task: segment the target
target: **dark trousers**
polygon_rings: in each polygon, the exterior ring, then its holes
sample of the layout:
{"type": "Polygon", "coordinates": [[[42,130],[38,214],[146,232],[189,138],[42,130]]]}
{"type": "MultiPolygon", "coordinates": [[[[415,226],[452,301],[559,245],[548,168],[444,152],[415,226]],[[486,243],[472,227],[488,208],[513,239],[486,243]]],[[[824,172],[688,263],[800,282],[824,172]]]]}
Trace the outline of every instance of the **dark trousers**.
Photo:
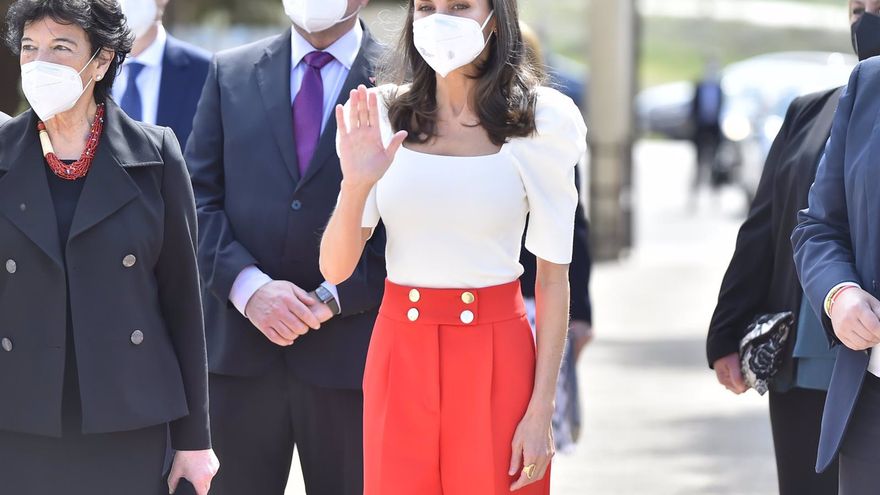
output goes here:
{"type": "Polygon", "coordinates": [[[167,426],[164,424],[133,431],[88,435],[71,433],[59,438],[0,431],[0,493],[12,495],[45,495],[54,494],[77,495],[115,494],[138,495],[151,495],[168,494],[168,489],[163,474],[166,449],[167,426]]]}
{"type": "Polygon", "coordinates": [[[880,379],[869,373],[866,378],[846,433],[839,457],[840,495],[875,495],[880,493],[880,379]]]}
{"type": "Polygon", "coordinates": [[[212,485],[211,495],[283,495],[288,480],[294,446],[298,452],[307,493],[311,495],[363,495],[363,391],[322,388],[304,383],[293,376],[281,360],[267,375],[256,377],[237,377],[211,374],[209,380],[211,399],[210,408],[213,446],[222,466],[212,485]]]}
{"type": "Polygon", "coordinates": [[[800,388],[794,388],[787,392],[781,393],[771,391],[769,401],[771,422],[775,449],[779,490],[779,495],[836,495],[838,491],[838,471],[836,466],[830,468],[820,475],[815,472],[818,444],[826,392],[800,388]]]}

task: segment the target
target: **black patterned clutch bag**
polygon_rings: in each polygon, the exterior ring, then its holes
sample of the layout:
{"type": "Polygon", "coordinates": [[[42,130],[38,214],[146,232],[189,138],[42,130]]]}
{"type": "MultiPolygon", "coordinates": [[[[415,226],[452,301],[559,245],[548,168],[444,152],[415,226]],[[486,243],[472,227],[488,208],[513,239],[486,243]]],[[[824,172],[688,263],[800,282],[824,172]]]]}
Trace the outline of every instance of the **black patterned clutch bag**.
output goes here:
{"type": "Polygon", "coordinates": [[[779,370],[783,364],[785,344],[792,330],[794,319],[792,312],[760,315],[748,326],[746,333],[740,343],[740,354],[742,373],[746,384],[757,391],[760,395],[764,395],[768,389],[769,381],[779,370]]]}

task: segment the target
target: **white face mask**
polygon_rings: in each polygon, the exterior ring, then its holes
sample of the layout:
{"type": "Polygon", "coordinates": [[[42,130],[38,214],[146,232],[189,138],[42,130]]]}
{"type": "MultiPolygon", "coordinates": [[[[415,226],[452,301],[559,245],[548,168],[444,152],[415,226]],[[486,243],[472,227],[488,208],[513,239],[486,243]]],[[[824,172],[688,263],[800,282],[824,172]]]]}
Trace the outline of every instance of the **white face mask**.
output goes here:
{"type": "Polygon", "coordinates": [[[142,37],[156,21],[158,17],[158,9],[155,0],[120,0],[121,9],[126,18],[127,24],[132,31],[136,38],[142,37]]]}
{"type": "Polygon", "coordinates": [[[433,68],[436,73],[445,78],[448,74],[455,70],[471,63],[481,54],[488,42],[488,38],[484,38],[483,30],[494,14],[493,10],[482,25],[472,19],[436,13],[415,21],[413,25],[414,45],[429,66],[433,68]]]}
{"type": "Polygon", "coordinates": [[[92,80],[84,87],[80,74],[85,70],[98,54],[98,49],[83,69],[78,72],[69,66],[41,61],[30,62],[21,66],[22,90],[32,108],[42,121],[46,121],[57,115],[73,108],[92,80]]]}
{"type": "Polygon", "coordinates": [[[283,0],[285,12],[290,18],[294,24],[309,33],[314,33],[326,30],[357,15],[360,11],[360,7],[348,16],[344,15],[349,5],[347,0],[283,0]]]}

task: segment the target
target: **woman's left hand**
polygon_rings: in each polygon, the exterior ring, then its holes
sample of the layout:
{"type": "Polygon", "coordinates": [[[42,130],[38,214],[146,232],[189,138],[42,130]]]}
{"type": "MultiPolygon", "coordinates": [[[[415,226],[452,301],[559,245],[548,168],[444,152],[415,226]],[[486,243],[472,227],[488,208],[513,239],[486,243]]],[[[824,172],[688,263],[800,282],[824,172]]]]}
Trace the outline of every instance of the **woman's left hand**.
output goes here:
{"type": "Polygon", "coordinates": [[[512,456],[509,475],[513,476],[519,473],[519,478],[511,485],[510,490],[515,491],[543,479],[549,467],[551,460],[555,453],[555,444],[552,431],[552,407],[547,413],[535,414],[528,412],[518,426],[514,435],[512,446],[512,456]],[[525,469],[534,464],[534,469],[525,469]]]}
{"type": "Polygon", "coordinates": [[[219,469],[219,461],[212,449],[195,451],[176,451],[168,480],[169,493],[174,493],[181,478],[188,480],[196,490],[197,495],[207,495],[213,478],[219,469]]]}

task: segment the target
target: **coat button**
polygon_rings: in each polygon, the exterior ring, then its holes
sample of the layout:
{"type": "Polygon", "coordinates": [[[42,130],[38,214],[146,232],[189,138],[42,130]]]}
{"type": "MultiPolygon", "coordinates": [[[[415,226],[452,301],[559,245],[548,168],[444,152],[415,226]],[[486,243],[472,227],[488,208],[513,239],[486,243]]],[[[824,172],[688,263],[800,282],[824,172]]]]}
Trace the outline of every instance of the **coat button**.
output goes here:
{"type": "Polygon", "coordinates": [[[0,340],[0,345],[4,351],[9,352],[13,351],[13,344],[11,339],[5,337],[0,340]]]}
{"type": "Polygon", "coordinates": [[[129,268],[133,267],[136,263],[137,259],[136,258],[133,254],[127,254],[123,259],[122,263],[124,267],[129,268]]]}
{"type": "Polygon", "coordinates": [[[302,204],[300,200],[294,200],[291,205],[292,210],[297,211],[298,211],[302,208],[302,204]]]}
{"type": "Polygon", "coordinates": [[[473,312],[469,310],[466,310],[461,313],[460,318],[463,324],[469,324],[473,322],[475,317],[473,312]]]}
{"type": "Polygon", "coordinates": [[[130,339],[131,343],[135,345],[139,345],[143,343],[144,339],[144,335],[142,331],[140,330],[135,330],[131,335],[130,339]]]}
{"type": "Polygon", "coordinates": [[[415,322],[419,317],[419,311],[415,308],[410,308],[407,313],[407,317],[411,322],[415,322]]]}
{"type": "Polygon", "coordinates": [[[420,299],[420,292],[416,289],[411,289],[409,293],[409,300],[414,303],[418,302],[420,299]]]}
{"type": "Polygon", "coordinates": [[[461,297],[461,300],[466,304],[470,304],[474,303],[475,299],[475,297],[473,293],[469,292],[464,292],[461,297]]]}
{"type": "Polygon", "coordinates": [[[17,269],[17,264],[15,260],[11,259],[10,259],[6,261],[5,266],[7,272],[11,274],[12,274],[16,273],[17,269]]]}

